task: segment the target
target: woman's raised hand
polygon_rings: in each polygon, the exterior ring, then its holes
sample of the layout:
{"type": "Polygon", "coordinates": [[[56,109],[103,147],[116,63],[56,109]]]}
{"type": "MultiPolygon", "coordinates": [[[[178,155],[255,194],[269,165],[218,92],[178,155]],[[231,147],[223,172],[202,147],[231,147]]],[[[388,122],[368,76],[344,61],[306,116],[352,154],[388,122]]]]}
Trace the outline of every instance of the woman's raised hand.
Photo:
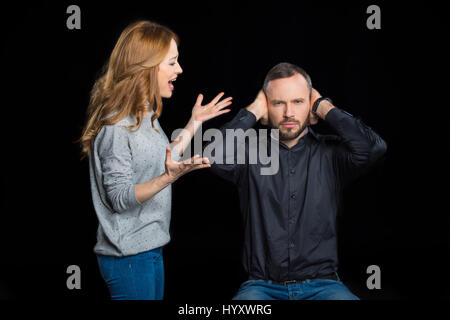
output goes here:
{"type": "Polygon", "coordinates": [[[207,157],[199,158],[199,155],[196,155],[186,160],[181,162],[173,161],[172,156],[172,150],[170,147],[166,147],[165,173],[169,179],[171,184],[175,181],[180,177],[189,172],[194,170],[211,167],[211,165],[207,157]]]}
{"type": "Polygon", "coordinates": [[[202,122],[202,123],[208,120],[230,111],[230,109],[223,109],[228,106],[232,103],[232,97],[228,97],[220,101],[219,101],[224,94],[224,92],[221,92],[209,103],[203,106],[201,104],[203,99],[203,95],[201,94],[198,95],[197,100],[193,108],[192,113],[192,117],[194,121],[202,122]]]}

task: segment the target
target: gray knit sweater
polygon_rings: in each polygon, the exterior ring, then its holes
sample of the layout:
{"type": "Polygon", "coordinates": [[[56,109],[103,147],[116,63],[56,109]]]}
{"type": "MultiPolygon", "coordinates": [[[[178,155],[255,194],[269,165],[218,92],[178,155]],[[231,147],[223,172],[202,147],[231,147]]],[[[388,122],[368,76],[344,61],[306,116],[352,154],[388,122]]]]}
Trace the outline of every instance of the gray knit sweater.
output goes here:
{"type": "MultiPolygon", "coordinates": [[[[135,198],[135,185],[146,182],[164,173],[165,165],[166,146],[171,146],[157,119],[153,122],[159,133],[151,127],[151,115],[155,112],[151,111],[144,119],[140,129],[135,132],[129,132],[124,128],[136,122],[135,116],[128,116],[114,125],[104,126],[96,137],[91,147],[91,153],[89,157],[89,167],[92,198],[99,224],[97,232],[97,242],[94,248],[96,254],[116,256],[122,256],[133,255],[165,245],[170,241],[169,228],[171,213],[171,184],[142,204],[135,198]]],[[[176,162],[180,159],[178,153],[173,150],[172,157],[176,162]]]]}

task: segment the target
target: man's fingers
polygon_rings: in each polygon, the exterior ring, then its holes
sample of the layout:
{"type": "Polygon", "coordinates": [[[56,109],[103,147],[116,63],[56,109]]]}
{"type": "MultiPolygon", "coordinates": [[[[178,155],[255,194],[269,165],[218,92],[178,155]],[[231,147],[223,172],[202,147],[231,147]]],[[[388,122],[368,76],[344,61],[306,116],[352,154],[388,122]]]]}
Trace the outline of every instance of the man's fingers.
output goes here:
{"type": "Polygon", "coordinates": [[[314,102],[317,98],[321,97],[321,94],[314,88],[312,88],[312,100],[314,100],[314,102]]]}
{"type": "Polygon", "coordinates": [[[264,91],[261,89],[258,91],[257,97],[262,98],[266,98],[264,91]]]}

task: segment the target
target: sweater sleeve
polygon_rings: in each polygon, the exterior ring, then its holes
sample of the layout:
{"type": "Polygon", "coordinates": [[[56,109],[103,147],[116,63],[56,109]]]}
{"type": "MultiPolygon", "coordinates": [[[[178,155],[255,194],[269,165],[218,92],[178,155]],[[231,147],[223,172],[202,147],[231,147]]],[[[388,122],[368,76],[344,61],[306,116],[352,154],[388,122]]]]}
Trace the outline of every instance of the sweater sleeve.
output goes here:
{"type": "Polygon", "coordinates": [[[103,132],[98,143],[98,154],[102,168],[103,180],[103,185],[108,199],[114,212],[121,213],[141,204],[136,198],[135,193],[135,184],[133,179],[132,156],[127,133],[126,128],[118,125],[111,125],[103,127],[103,132]]]}

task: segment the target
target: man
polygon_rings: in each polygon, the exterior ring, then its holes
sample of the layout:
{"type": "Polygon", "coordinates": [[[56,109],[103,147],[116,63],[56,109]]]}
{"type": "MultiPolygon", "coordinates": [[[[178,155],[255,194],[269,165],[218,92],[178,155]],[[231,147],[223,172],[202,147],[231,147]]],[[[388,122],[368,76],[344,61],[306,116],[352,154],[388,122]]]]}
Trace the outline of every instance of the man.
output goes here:
{"type": "MultiPolygon", "coordinates": [[[[343,186],[371,167],[386,151],[386,143],[370,128],[348,113],[335,107],[329,99],[322,97],[312,86],[311,80],[307,73],[299,67],[288,63],[279,63],[268,72],[263,87],[254,102],[246,108],[240,110],[233,120],[220,129],[224,135],[227,129],[250,129],[259,121],[279,130],[279,136],[271,135],[279,145],[279,167],[277,173],[270,175],[261,175],[261,164],[213,163],[211,169],[220,176],[236,184],[239,190],[240,204],[245,228],[243,262],[249,277],[241,286],[233,299],[257,300],[274,299],[316,299],[321,300],[358,299],[340,280],[337,273],[338,264],[336,236],[336,216],[343,186]],[[338,135],[322,135],[314,132],[310,126],[317,123],[319,118],[326,121],[338,135]]],[[[224,143],[224,158],[229,157],[224,143]]]]}

